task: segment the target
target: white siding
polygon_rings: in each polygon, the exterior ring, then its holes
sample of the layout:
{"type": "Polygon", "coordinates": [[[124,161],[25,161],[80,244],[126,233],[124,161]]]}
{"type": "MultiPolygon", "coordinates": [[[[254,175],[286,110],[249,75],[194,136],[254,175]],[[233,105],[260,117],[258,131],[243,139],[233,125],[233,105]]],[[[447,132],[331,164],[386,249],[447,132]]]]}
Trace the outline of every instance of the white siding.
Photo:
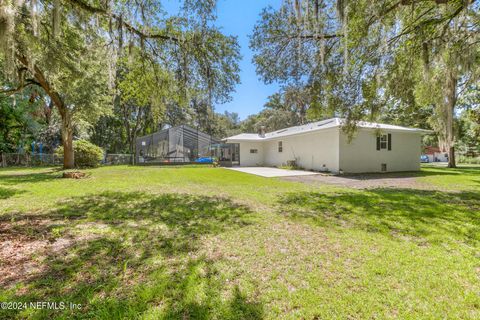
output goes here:
{"type": "Polygon", "coordinates": [[[264,147],[263,142],[249,142],[241,141],[240,144],[240,166],[264,166],[264,147]],[[250,153],[250,149],[254,149],[258,150],[257,153],[250,153]]]}
{"type": "Polygon", "coordinates": [[[347,173],[377,172],[381,172],[381,164],[387,164],[387,171],[391,172],[400,171],[416,171],[420,169],[421,139],[421,134],[408,132],[394,131],[385,131],[381,133],[386,134],[390,133],[392,136],[392,150],[382,149],[378,151],[376,148],[376,135],[375,130],[367,129],[359,129],[351,142],[349,143],[345,134],[340,131],[340,169],[347,173]]]}
{"type": "Polygon", "coordinates": [[[241,141],[229,140],[228,142],[240,142],[240,166],[277,166],[286,165],[288,160],[295,160],[299,166],[307,170],[328,171],[336,173],[341,169],[346,173],[381,172],[382,164],[386,164],[388,172],[401,171],[416,171],[420,169],[421,140],[421,133],[390,130],[381,133],[392,135],[392,150],[384,149],[376,150],[376,131],[372,129],[359,129],[350,143],[345,135],[339,128],[332,128],[323,130],[259,141],[241,141]],[[282,141],[283,152],[278,152],[278,141],[282,141]],[[250,153],[250,149],[257,149],[258,153],[250,153]]]}
{"type": "MultiPolygon", "coordinates": [[[[312,170],[338,172],[339,154],[339,131],[337,127],[332,129],[322,130],[303,134],[288,136],[271,140],[264,141],[264,151],[265,155],[264,160],[266,166],[276,166],[285,165],[290,160],[296,160],[297,165],[305,169],[312,170]],[[278,142],[282,140],[283,152],[278,152],[278,142]]],[[[240,148],[244,147],[242,142],[240,148]]]]}

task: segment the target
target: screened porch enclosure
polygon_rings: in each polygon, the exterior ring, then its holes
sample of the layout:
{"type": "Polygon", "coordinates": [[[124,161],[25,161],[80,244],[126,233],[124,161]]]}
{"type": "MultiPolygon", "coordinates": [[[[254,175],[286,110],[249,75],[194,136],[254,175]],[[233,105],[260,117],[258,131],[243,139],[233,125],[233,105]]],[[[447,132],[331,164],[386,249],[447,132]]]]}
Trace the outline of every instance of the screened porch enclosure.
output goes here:
{"type": "Polygon", "coordinates": [[[215,152],[214,146],[219,144],[221,141],[215,138],[210,135],[193,128],[186,125],[183,125],[162,130],[149,135],[137,138],[136,143],[136,157],[137,163],[178,163],[201,162],[201,158],[213,157],[215,152]]]}
{"type": "Polygon", "coordinates": [[[220,165],[225,167],[238,166],[240,163],[240,143],[220,143],[212,146],[214,156],[218,161],[220,165]]]}

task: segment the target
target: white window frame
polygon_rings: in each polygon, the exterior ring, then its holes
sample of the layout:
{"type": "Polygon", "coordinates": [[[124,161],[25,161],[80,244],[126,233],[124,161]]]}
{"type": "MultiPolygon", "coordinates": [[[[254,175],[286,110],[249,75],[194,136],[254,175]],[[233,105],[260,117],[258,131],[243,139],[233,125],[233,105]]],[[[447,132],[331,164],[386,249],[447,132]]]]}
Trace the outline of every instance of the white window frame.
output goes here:
{"type": "Polygon", "coordinates": [[[277,144],[278,148],[278,152],[281,153],[283,152],[283,141],[278,141],[278,146],[277,144]]]}
{"type": "Polygon", "coordinates": [[[380,150],[384,149],[388,149],[388,136],[387,134],[383,134],[381,135],[380,136],[380,150]]]}

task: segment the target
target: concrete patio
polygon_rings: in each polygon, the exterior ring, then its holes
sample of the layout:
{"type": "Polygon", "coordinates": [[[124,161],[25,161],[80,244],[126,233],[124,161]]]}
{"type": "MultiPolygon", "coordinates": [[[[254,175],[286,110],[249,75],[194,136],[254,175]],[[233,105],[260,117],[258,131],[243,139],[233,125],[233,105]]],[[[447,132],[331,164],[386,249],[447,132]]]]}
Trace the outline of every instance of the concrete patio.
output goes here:
{"type": "Polygon", "coordinates": [[[270,167],[230,167],[225,169],[237,171],[260,176],[265,177],[287,177],[302,176],[319,175],[315,172],[306,171],[294,170],[289,170],[270,167]]]}

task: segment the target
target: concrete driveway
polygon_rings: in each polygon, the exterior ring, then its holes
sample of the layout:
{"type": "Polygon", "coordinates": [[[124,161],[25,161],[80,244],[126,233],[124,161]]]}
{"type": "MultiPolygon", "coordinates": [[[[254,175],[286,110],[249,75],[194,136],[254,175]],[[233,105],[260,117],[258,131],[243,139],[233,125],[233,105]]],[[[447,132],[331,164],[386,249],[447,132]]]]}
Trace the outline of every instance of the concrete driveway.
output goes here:
{"type": "Polygon", "coordinates": [[[294,170],[290,170],[268,167],[230,167],[225,169],[237,171],[256,175],[264,177],[289,177],[298,176],[317,175],[318,173],[306,171],[294,170]]]}

